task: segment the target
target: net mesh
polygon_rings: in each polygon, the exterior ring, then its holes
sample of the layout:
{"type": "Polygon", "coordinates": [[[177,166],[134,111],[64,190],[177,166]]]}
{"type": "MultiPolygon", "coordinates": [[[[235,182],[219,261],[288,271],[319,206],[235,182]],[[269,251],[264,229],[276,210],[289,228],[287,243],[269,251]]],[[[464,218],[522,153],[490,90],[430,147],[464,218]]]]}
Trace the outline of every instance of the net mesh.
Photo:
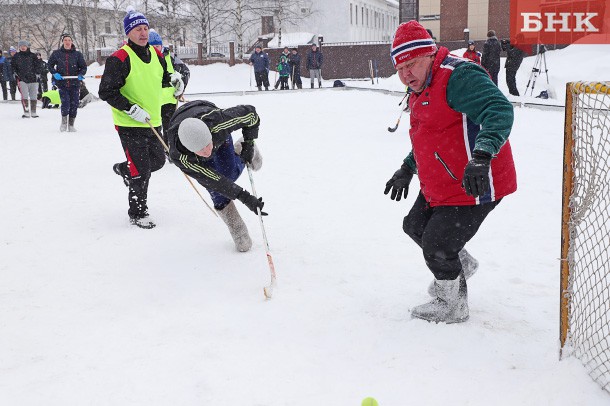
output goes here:
{"type": "Polygon", "coordinates": [[[573,175],[573,189],[570,197],[569,242],[568,262],[569,266],[568,295],[568,330],[567,343],[568,353],[580,359],[593,379],[610,393],[610,82],[580,82],[572,85],[571,95],[572,99],[573,175]]]}

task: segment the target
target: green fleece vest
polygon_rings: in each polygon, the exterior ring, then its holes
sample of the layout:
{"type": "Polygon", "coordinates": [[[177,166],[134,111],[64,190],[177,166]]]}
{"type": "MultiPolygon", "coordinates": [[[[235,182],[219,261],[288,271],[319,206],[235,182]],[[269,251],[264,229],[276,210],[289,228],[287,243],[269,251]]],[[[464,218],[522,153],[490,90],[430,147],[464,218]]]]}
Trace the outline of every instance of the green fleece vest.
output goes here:
{"type": "MultiPolygon", "coordinates": [[[[175,90],[173,86],[169,86],[171,87],[162,88],[161,105],[171,104],[177,104],[177,100],[174,96],[175,90]]],[[[170,75],[175,72],[169,53],[165,58],[167,66],[167,70],[170,75]]]]}
{"type": "MultiPolygon", "coordinates": [[[[131,70],[125,81],[125,85],[120,89],[120,93],[132,103],[137,104],[145,110],[150,116],[150,121],[153,126],[157,127],[161,125],[161,86],[163,74],[163,68],[157,56],[157,51],[150,45],[151,59],[149,63],[144,63],[127,44],[121,48],[129,54],[131,70]]],[[[124,111],[112,108],[113,121],[116,126],[127,127],[148,127],[148,124],[139,122],[133,119],[124,111]]]]}

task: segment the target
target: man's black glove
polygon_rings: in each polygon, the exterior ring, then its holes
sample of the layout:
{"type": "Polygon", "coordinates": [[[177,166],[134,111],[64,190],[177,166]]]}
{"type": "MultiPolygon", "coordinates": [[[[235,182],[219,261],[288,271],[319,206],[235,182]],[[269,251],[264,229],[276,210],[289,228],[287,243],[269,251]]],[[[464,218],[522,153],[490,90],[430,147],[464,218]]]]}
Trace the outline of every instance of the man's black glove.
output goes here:
{"type": "Polygon", "coordinates": [[[242,144],[242,149],[240,155],[241,160],[246,164],[251,164],[254,156],[254,141],[244,141],[240,144],[242,144]]]}
{"type": "Polygon", "coordinates": [[[492,156],[486,151],[473,151],[472,158],[468,163],[465,168],[462,184],[466,194],[475,197],[483,196],[490,189],[490,184],[489,173],[492,156]]]}
{"type": "Polygon", "coordinates": [[[261,215],[265,216],[268,214],[262,211],[264,204],[261,197],[257,199],[257,198],[245,190],[242,190],[236,197],[247,207],[252,211],[257,214],[259,209],[261,211],[261,215]]]}
{"type": "Polygon", "coordinates": [[[399,170],[395,172],[391,179],[386,183],[384,194],[388,194],[392,190],[391,194],[390,196],[392,200],[400,201],[403,196],[406,199],[408,192],[408,188],[414,174],[413,172],[406,163],[404,163],[399,170]]]}

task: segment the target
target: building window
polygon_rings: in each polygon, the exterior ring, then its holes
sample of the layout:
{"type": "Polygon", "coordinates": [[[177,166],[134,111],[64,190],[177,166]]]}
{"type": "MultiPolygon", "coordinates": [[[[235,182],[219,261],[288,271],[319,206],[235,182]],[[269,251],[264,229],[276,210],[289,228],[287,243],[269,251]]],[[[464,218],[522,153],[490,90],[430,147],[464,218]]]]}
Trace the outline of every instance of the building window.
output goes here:
{"type": "Polygon", "coordinates": [[[350,4],[350,24],[353,25],[353,7],[351,3],[350,4]]]}
{"type": "Polygon", "coordinates": [[[369,22],[369,11],[370,10],[366,9],[366,27],[370,27],[369,22]]]}
{"type": "Polygon", "coordinates": [[[358,8],[359,7],[355,6],[355,25],[358,25],[358,8]]]}
{"type": "Polygon", "coordinates": [[[111,23],[108,21],[106,21],[105,24],[105,33],[110,34],[111,32],[111,23]]]}

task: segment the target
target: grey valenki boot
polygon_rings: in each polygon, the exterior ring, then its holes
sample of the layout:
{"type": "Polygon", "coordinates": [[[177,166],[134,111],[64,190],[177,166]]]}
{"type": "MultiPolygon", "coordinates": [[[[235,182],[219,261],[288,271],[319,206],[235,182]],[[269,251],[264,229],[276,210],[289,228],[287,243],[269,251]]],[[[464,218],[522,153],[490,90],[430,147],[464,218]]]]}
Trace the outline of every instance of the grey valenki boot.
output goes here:
{"type": "Polygon", "coordinates": [[[467,285],[462,271],[455,280],[435,280],[435,293],[436,297],[428,303],[417,306],[411,310],[411,314],[413,318],[417,318],[438,323],[443,322],[448,324],[465,322],[469,317],[469,313],[467,293],[467,285]]]}
{"type": "Polygon", "coordinates": [[[74,127],[75,117],[69,117],[68,120],[68,132],[77,132],[76,128],[74,127]]]}
{"type": "Polygon", "coordinates": [[[233,201],[231,201],[226,207],[218,211],[219,217],[225,222],[234,241],[236,249],[241,252],[246,252],[251,248],[252,242],[248,232],[248,230],[239,213],[233,201]]]}
{"type": "Polygon", "coordinates": [[[67,131],[68,127],[68,116],[62,116],[62,121],[60,127],[60,132],[64,132],[67,131]]]}
{"type": "Polygon", "coordinates": [[[37,105],[37,100],[30,100],[30,116],[33,118],[37,118],[40,116],[36,113],[37,105]]]}
{"type": "MultiPolygon", "coordinates": [[[[254,144],[254,154],[251,165],[252,170],[257,171],[262,167],[263,159],[259,149],[255,142],[254,144]]],[[[237,155],[241,154],[242,147],[243,137],[241,137],[234,143],[234,149],[237,155]]]]}
{"type": "MultiPolygon", "coordinates": [[[[470,254],[464,248],[458,253],[465,279],[468,280],[477,270],[479,266],[479,262],[470,254]]],[[[437,296],[436,295],[435,290],[435,280],[433,280],[428,287],[428,294],[433,297],[437,296]]]]}

